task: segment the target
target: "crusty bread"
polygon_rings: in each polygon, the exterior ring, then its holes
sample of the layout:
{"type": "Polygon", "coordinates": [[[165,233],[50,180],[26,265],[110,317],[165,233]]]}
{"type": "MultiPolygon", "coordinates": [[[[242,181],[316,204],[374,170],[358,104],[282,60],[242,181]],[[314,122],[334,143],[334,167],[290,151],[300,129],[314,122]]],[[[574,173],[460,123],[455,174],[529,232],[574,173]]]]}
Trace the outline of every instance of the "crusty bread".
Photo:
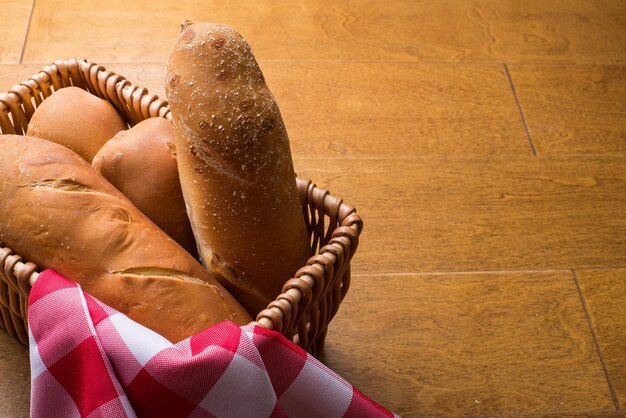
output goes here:
{"type": "Polygon", "coordinates": [[[171,122],[162,118],[150,118],[139,123],[130,129],[121,131],[106,143],[98,152],[92,162],[92,166],[131,201],[135,206],[167,234],[193,255],[197,254],[193,233],[186,212],[179,179],[175,153],[174,134],[171,122]]]}
{"type": "Polygon", "coordinates": [[[36,138],[11,135],[0,135],[0,240],[26,259],[44,268],[51,268],[79,283],[89,293],[174,342],[181,340],[213,324],[228,319],[238,324],[248,323],[251,319],[247,313],[227,291],[216,281],[215,274],[210,274],[174,241],[159,229],[77,154],[57,144],[36,138]]]}
{"type": "Polygon", "coordinates": [[[298,195],[288,138],[280,112],[248,44],[237,32],[228,26],[205,23],[192,24],[188,22],[183,27],[180,35],[170,54],[167,65],[165,89],[171,109],[176,138],[179,172],[184,196],[201,258],[206,265],[221,268],[230,281],[224,284],[250,312],[257,312],[278,295],[284,283],[304,265],[309,254],[308,239],[298,195]]]}
{"type": "Polygon", "coordinates": [[[57,91],[39,105],[32,116],[27,129],[27,135],[44,139],[58,143],[76,152],[87,161],[91,162],[94,156],[104,143],[110,139],[118,132],[127,128],[126,123],[111,104],[78,87],[67,87],[57,91]]]}

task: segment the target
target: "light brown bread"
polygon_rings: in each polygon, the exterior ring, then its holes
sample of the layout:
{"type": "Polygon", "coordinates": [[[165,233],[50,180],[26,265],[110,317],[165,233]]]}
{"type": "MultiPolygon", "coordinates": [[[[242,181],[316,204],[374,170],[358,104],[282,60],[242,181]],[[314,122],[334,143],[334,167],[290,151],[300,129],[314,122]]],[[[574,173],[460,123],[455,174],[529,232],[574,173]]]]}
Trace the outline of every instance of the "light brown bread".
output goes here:
{"type": "Polygon", "coordinates": [[[227,26],[207,23],[186,23],[168,58],[165,89],[171,108],[177,144],[179,172],[184,195],[201,258],[206,265],[220,267],[230,281],[224,284],[250,312],[258,312],[279,294],[283,285],[306,261],[309,253],[307,234],[298,195],[288,137],[279,109],[267,85],[248,44],[235,30],[227,26]]]}
{"type": "Polygon", "coordinates": [[[167,234],[193,255],[197,254],[195,241],[188,217],[186,212],[179,179],[175,154],[174,133],[171,122],[162,118],[151,118],[141,122],[129,129],[120,132],[104,144],[95,156],[92,162],[94,168],[129,199],[133,204],[167,234]]]}
{"type": "Polygon", "coordinates": [[[209,326],[227,319],[239,324],[248,323],[252,318],[217,281],[215,275],[209,273],[174,241],[158,228],[78,155],[60,145],[36,138],[2,134],[0,143],[0,240],[19,254],[43,268],[50,268],[79,283],[89,293],[138,322],[158,332],[173,342],[179,341],[209,326]]]}
{"type": "Polygon", "coordinates": [[[57,91],[44,101],[34,112],[28,126],[27,135],[33,136],[55,142],[74,151],[87,161],[91,162],[94,156],[106,141],[113,137],[118,132],[127,128],[126,124],[112,105],[106,101],[99,98],[78,87],[67,87],[57,91]]]}

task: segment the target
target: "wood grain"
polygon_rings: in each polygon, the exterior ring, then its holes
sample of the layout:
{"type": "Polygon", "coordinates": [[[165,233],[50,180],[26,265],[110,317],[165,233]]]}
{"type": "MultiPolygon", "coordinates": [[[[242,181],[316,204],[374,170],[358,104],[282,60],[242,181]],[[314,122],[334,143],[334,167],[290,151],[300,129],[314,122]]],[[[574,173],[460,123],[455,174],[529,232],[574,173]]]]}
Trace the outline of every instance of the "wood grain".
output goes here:
{"type": "Polygon", "coordinates": [[[335,63],[289,64],[269,62],[262,66],[269,84],[281,107],[295,155],[329,158],[357,157],[452,156],[531,155],[531,151],[508,80],[501,65],[462,65],[407,63],[335,63]]]}
{"type": "Polygon", "coordinates": [[[626,126],[624,122],[626,111],[626,66],[587,66],[531,65],[522,64],[508,66],[531,137],[540,155],[592,154],[613,155],[626,155],[626,126]]]}
{"type": "Polygon", "coordinates": [[[357,275],[353,278],[351,290],[330,327],[323,361],[374,399],[405,417],[440,416],[509,416],[538,413],[550,414],[592,411],[613,411],[614,407],[605,377],[571,272],[519,272],[515,273],[407,275],[386,276],[374,275],[357,275]]]}
{"type": "MultiPolygon", "coordinates": [[[[531,150],[507,78],[501,65],[461,65],[406,63],[393,64],[379,63],[293,63],[261,62],[266,79],[279,104],[289,133],[294,155],[330,158],[359,157],[374,157],[480,155],[531,155],[531,150]]],[[[163,98],[164,65],[105,63],[106,67],[163,98]]],[[[31,65],[0,68],[0,85],[10,86],[30,76],[44,66],[31,65]]]]}
{"type": "Polygon", "coordinates": [[[295,166],[299,176],[310,178],[356,207],[365,224],[362,240],[353,265],[356,272],[386,273],[411,272],[498,270],[563,269],[587,267],[626,267],[626,183],[625,160],[620,158],[569,157],[565,158],[529,158],[459,159],[345,159],[337,161],[320,159],[295,159],[295,166]]]}
{"type": "Polygon", "coordinates": [[[44,67],[46,65],[40,64],[0,64],[0,92],[5,92],[10,88],[19,83],[27,79],[44,67]]]}
{"type": "Polygon", "coordinates": [[[24,347],[15,339],[9,336],[4,329],[0,328],[0,417],[25,418],[29,416],[30,387],[30,376],[28,348],[24,347]]]}
{"type": "Polygon", "coordinates": [[[156,1],[150,2],[111,0],[107,2],[79,2],[68,7],[63,0],[37,0],[32,27],[25,50],[25,62],[47,62],[72,56],[79,56],[102,62],[123,61],[164,62],[176,36],[179,24],[186,19],[227,23],[237,28],[251,43],[258,57],[262,59],[333,60],[398,60],[498,62],[626,62],[626,12],[620,2],[604,0],[514,1],[461,0],[421,1],[390,0],[382,3],[371,0],[332,2],[327,0],[280,2],[265,0],[243,3],[212,0],[189,0],[177,2],[156,1]]]}
{"type": "Polygon", "coordinates": [[[618,411],[613,411],[599,410],[583,413],[579,413],[571,414],[573,413],[561,414],[546,414],[524,415],[514,415],[514,417],[519,418],[622,418],[626,417],[626,412],[618,411]]]}
{"type": "Polygon", "coordinates": [[[0,63],[19,63],[20,61],[26,35],[28,28],[29,20],[33,6],[33,0],[22,0],[18,1],[10,0],[0,0],[0,8],[2,19],[2,23],[0,27],[0,63]]]}
{"type": "Polygon", "coordinates": [[[606,270],[586,271],[576,271],[577,277],[596,336],[611,383],[615,392],[620,409],[626,411],[626,276],[626,270],[606,270]]]}

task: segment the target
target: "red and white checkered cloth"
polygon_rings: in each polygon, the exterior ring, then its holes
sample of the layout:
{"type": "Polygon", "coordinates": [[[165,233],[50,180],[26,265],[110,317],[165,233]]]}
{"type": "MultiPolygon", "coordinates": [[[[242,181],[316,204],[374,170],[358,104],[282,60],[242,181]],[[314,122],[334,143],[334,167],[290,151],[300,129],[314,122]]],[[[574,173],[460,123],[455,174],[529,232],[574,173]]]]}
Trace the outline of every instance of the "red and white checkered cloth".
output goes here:
{"type": "Polygon", "coordinates": [[[176,344],[135,322],[82,291],[80,286],[47,269],[39,277],[32,288],[29,299],[30,355],[32,380],[31,417],[238,417],[392,417],[397,416],[366,397],[339,376],[278,333],[254,326],[238,327],[230,322],[223,322],[176,344]]]}

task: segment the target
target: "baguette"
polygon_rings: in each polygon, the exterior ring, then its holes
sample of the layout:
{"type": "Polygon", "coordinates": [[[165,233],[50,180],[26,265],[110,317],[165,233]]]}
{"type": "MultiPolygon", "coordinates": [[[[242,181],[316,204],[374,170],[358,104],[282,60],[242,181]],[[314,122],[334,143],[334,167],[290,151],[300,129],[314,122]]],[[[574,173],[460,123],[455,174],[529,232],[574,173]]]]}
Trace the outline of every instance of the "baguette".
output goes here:
{"type": "Polygon", "coordinates": [[[224,320],[230,320],[240,325],[247,323],[252,319],[232,296],[217,282],[215,273],[209,273],[174,241],[159,229],[77,154],[57,144],[36,138],[11,135],[0,135],[0,240],[26,259],[44,268],[50,268],[79,283],[88,293],[173,342],[177,342],[209,326],[224,320]]]}
{"type": "Polygon", "coordinates": [[[171,108],[176,140],[178,168],[185,200],[201,259],[206,266],[219,269],[227,280],[224,284],[250,312],[259,312],[281,292],[282,286],[306,263],[310,249],[298,193],[288,137],[280,112],[247,42],[233,29],[224,25],[186,22],[167,62],[165,90],[171,108]]]}
{"type": "Polygon", "coordinates": [[[195,241],[189,220],[187,216],[179,179],[175,153],[173,128],[171,122],[162,118],[155,117],[144,120],[128,130],[121,131],[106,143],[93,158],[92,165],[96,171],[104,177],[121,192],[144,214],[192,255],[197,254],[195,241]]]}

